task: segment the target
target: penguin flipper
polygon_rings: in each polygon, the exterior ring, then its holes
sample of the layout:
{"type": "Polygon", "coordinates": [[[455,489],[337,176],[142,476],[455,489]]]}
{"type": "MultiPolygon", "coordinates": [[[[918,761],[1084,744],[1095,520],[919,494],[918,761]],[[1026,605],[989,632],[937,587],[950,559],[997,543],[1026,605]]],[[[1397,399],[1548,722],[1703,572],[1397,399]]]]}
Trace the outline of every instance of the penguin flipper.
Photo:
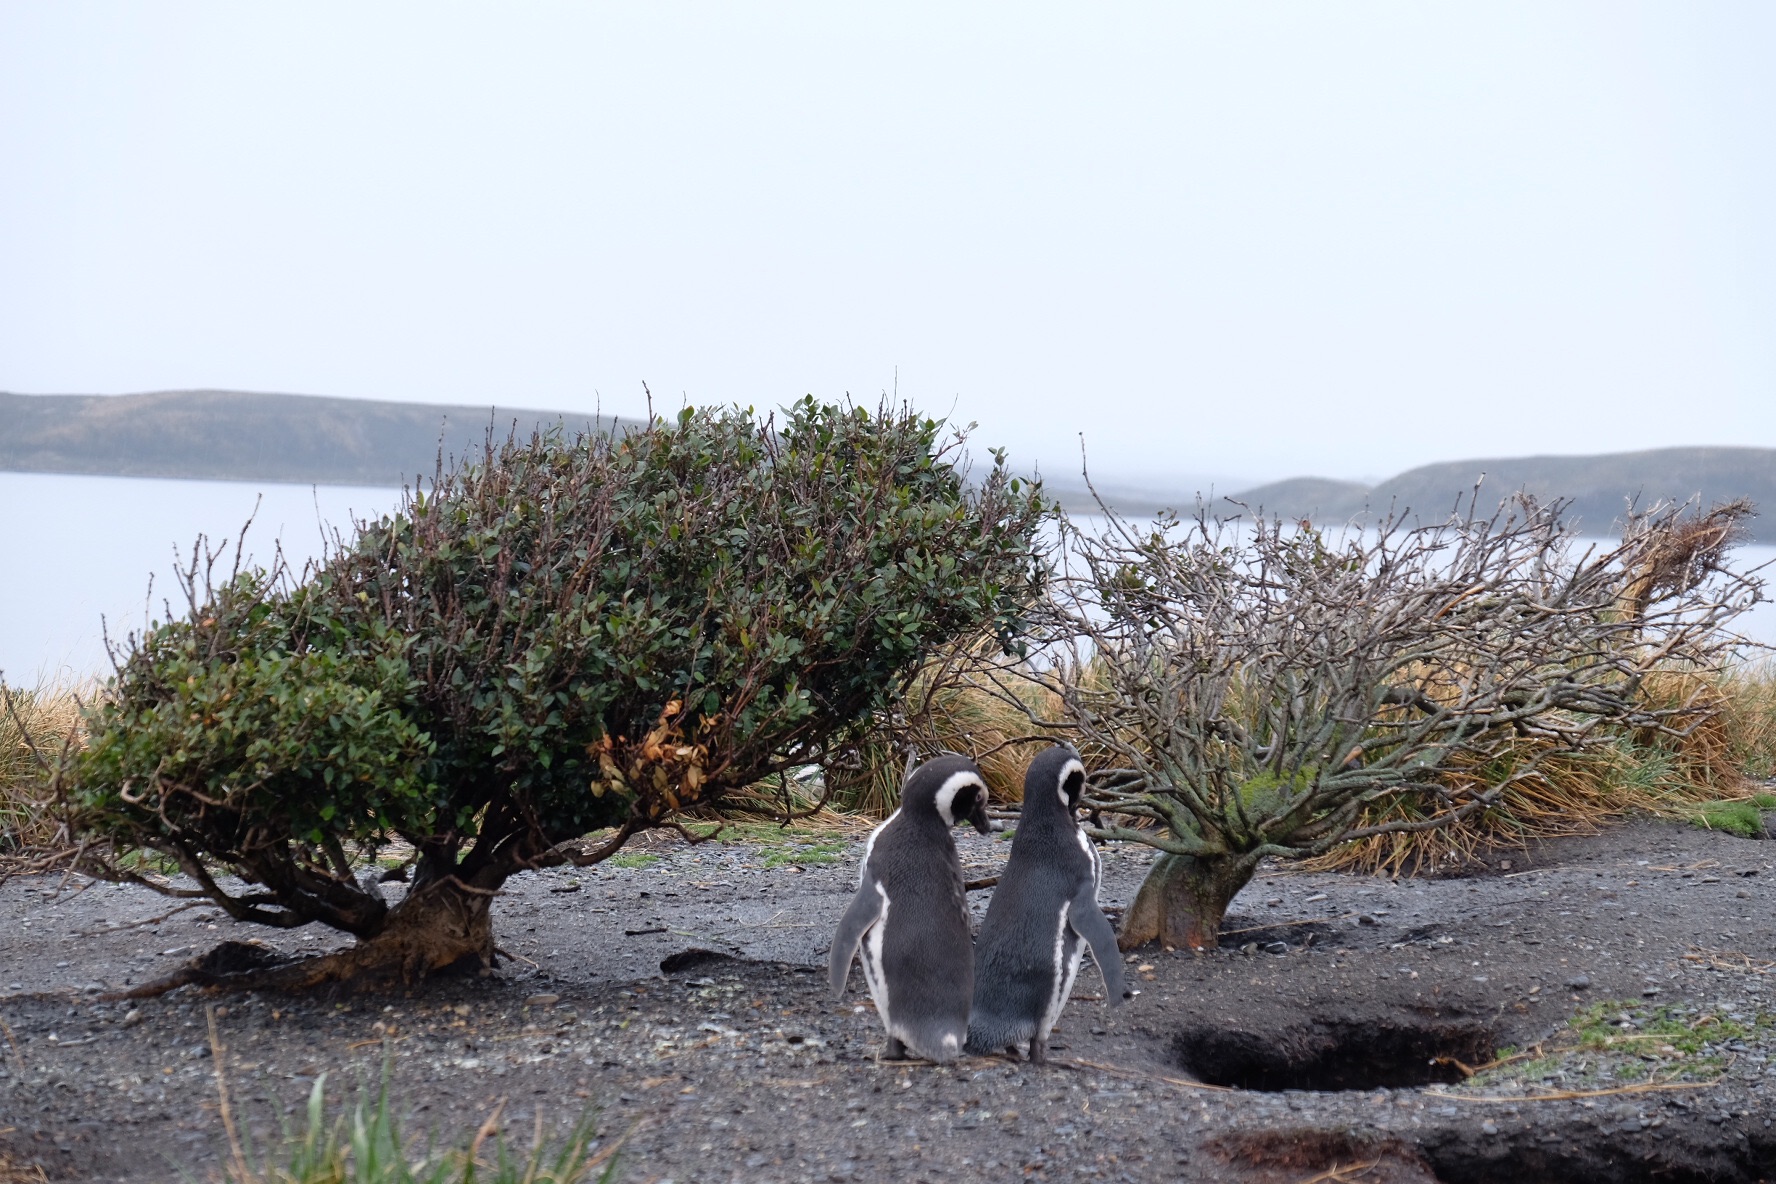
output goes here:
{"type": "Polygon", "coordinates": [[[1105,983],[1107,1000],[1113,1007],[1124,1002],[1126,989],[1120,952],[1115,935],[1096,900],[1096,884],[1087,882],[1070,904],[1069,922],[1074,931],[1088,943],[1105,983]]]}
{"type": "Polygon", "coordinates": [[[865,934],[881,920],[886,900],[878,888],[875,879],[866,872],[850,905],[840,921],[831,945],[829,960],[829,978],[834,999],[842,998],[846,987],[850,968],[865,934]]]}

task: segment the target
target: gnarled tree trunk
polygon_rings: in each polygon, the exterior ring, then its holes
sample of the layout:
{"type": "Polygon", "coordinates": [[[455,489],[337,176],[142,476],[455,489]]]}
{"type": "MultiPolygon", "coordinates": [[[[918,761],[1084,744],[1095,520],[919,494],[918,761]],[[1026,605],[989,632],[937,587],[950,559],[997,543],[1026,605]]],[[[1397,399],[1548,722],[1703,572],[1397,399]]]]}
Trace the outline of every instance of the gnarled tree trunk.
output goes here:
{"type": "Polygon", "coordinates": [[[494,965],[496,954],[490,911],[491,900],[505,875],[484,873],[471,879],[460,878],[451,860],[421,858],[411,887],[372,934],[361,935],[355,945],[317,958],[285,959],[261,946],[228,941],[167,976],[110,997],[115,998],[154,997],[185,984],[214,989],[302,991],[335,984],[350,990],[371,990],[410,985],[436,973],[475,971],[494,965]]]}
{"type": "Polygon", "coordinates": [[[1247,855],[1225,855],[1202,857],[1165,853],[1156,859],[1123,920],[1118,946],[1126,951],[1157,941],[1165,949],[1209,950],[1216,948],[1220,926],[1231,901],[1253,876],[1258,862],[1247,855]]]}

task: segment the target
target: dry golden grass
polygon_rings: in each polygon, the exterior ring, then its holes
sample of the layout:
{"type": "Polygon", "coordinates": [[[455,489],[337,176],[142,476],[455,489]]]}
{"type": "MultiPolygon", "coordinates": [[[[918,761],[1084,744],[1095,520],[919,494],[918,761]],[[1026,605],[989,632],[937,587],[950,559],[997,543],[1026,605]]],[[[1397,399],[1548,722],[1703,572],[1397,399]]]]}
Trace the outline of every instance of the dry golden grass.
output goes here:
{"type": "MultiPolygon", "coordinates": [[[[930,671],[913,682],[902,714],[910,721],[906,739],[920,752],[951,751],[971,757],[979,763],[993,801],[1003,804],[1021,802],[1024,775],[1031,760],[1051,739],[1034,737],[1042,731],[1033,720],[1056,720],[1060,714],[1058,695],[1024,677],[1003,679],[1003,689],[995,694],[979,686],[939,679],[930,671]]],[[[898,806],[900,785],[906,771],[906,754],[886,732],[871,732],[827,768],[835,808],[875,818],[885,817],[898,806]]]]}
{"type": "Polygon", "coordinates": [[[1723,700],[1722,723],[1731,759],[1747,776],[1766,781],[1776,778],[1776,660],[1766,658],[1734,668],[1716,683],[1723,700]]]}
{"type": "Polygon", "coordinates": [[[59,823],[51,816],[47,801],[51,766],[61,758],[68,745],[78,746],[83,740],[78,692],[74,688],[58,687],[29,691],[0,686],[0,856],[21,854],[53,846],[61,837],[59,823]]]}
{"type": "Polygon", "coordinates": [[[1044,687],[1021,682],[1003,692],[1021,699],[1021,707],[975,686],[953,685],[936,689],[921,705],[927,709],[935,746],[976,758],[994,801],[1004,803],[1021,802],[1024,775],[1032,758],[1052,741],[1048,739],[1028,739],[1039,732],[1030,719],[1058,719],[1060,712],[1058,697],[1044,687]]]}
{"type": "Polygon", "coordinates": [[[0,1147],[0,1184],[47,1184],[48,1178],[43,1168],[35,1163],[29,1163],[17,1158],[3,1147],[0,1147]]]}
{"type": "MultiPolygon", "coordinates": [[[[1588,752],[1550,755],[1545,742],[1525,741],[1491,763],[1461,769],[1443,780],[1456,797],[1487,790],[1534,763],[1535,771],[1509,785],[1495,806],[1460,823],[1432,831],[1377,836],[1346,845],[1300,865],[1305,870],[1341,869],[1394,874],[1457,868],[1474,862],[1485,849],[1524,845],[1535,840],[1595,832],[1601,825],[1633,815],[1695,820],[1703,804],[1750,799],[1759,788],[1751,778],[1767,777],[1776,745],[1776,674],[1768,664],[1735,668],[1723,676],[1687,671],[1660,671],[1646,681],[1646,695],[1654,704],[1695,709],[1682,737],[1650,730],[1623,730],[1588,752]]],[[[1401,798],[1369,812],[1364,824],[1421,817],[1410,801],[1401,798]]]]}

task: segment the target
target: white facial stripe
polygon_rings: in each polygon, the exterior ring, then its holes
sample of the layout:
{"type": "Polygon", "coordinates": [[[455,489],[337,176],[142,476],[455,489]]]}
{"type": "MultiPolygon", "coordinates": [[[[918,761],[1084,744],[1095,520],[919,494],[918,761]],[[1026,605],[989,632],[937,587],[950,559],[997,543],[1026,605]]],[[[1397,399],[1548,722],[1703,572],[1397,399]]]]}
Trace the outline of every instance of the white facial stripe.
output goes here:
{"type": "Polygon", "coordinates": [[[1076,773],[1083,779],[1085,772],[1081,761],[1074,759],[1068,761],[1061,769],[1057,783],[1057,793],[1060,801],[1064,808],[1071,808],[1066,788],[1069,777],[1076,773]]]}
{"type": "Polygon", "coordinates": [[[985,793],[985,786],[979,776],[970,771],[963,770],[952,774],[937,791],[935,798],[937,811],[947,826],[955,826],[956,820],[953,810],[955,798],[964,787],[976,787],[981,793],[985,793]]]}

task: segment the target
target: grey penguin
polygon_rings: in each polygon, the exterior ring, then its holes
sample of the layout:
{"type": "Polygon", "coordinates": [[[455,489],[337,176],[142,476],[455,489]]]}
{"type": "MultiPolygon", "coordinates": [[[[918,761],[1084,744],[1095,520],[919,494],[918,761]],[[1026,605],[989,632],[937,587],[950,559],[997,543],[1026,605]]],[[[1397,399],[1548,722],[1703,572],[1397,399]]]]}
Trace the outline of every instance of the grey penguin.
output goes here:
{"type": "Polygon", "coordinates": [[[1097,903],[1102,864],[1076,816],[1086,774],[1076,750],[1059,744],[1038,754],[1026,772],[1023,802],[1008,861],[990,901],[977,943],[975,987],[966,1050],[976,1053],[1012,1051],[1027,1043],[1031,1063],[1046,1060],[1047,1039],[1068,999],[1087,945],[1099,967],[1111,1005],[1120,1005],[1126,996],[1121,957],[1113,930],[1097,903]]]}
{"type": "Polygon", "coordinates": [[[950,831],[959,821],[969,821],[982,833],[989,833],[986,784],[977,766],[965,757],[944,754],[911,770],[902,788],[900,808],[872,832],[866,845],[856,894],[840,922],[830,949],[830,978],[834,998],[842,998],[853,959],[860,959],[868,987],[887,1035],[884,1057],[898,1059],[911,1052],[936,1063],[956,1060],[966,1038],[973,985],[973,952],[961,865],[950,831]]]}

